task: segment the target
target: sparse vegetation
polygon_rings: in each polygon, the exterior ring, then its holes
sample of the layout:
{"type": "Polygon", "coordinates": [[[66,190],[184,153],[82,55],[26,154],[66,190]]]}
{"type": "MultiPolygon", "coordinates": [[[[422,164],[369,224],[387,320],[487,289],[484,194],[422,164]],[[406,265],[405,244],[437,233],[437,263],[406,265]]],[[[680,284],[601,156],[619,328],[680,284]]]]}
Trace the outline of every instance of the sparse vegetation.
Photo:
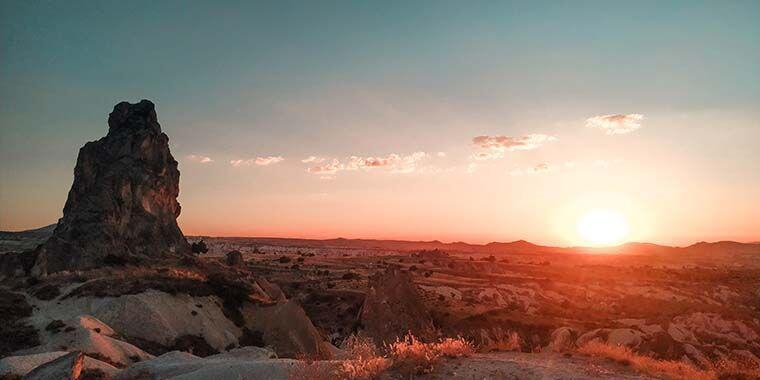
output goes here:
{"type": "Polygon", "coordinates": [[[650,357],[637,354],[628,348],[621,346],[616,346],[595,341],[591,341],[577,349],[579,353],[590,356],[606,358],[630,367],[644,374],[672,379],[707,380],[713,380],[718,379],[717,374],[711,370],[700,370],[680,361],[660,360],[650,357]]]}
{"type": "Polygon", "coordinates": [[[209,249],[208,249],[207,245],[204,240],[201,239],[200,241],[192,243],[191,246],[191,251],[196,254],[203,254],[207,253],[209,249]]]}
{"type": "Polygon", "coordinates": [[[384,356],[371,339],[353,335],[348,337],[341,346],[343,353],[333,362],[304,360],[291,373],[290,380],[296,380],[315,379],[320,380],[334,379],[347,380],[369,380],[379,378],[381,374],[388,370],[396,371],[406,377],[430,373],[442,358],[455,358],[469,356],[474,352],[473,345],[461,337],[444,339],[433,343],[423,342],[409,334],[384,348],[388,352],[384,356]]]}

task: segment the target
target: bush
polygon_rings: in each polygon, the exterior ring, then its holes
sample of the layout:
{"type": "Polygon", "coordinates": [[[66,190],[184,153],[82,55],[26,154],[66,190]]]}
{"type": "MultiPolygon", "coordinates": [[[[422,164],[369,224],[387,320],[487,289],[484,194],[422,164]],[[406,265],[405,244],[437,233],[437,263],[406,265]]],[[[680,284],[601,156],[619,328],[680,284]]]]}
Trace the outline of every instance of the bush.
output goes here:
{"type": "Polygon", "coordinates": [[[590,356],[606,358],[627,366],[631,366],[638,371],[651,376],[675,379],[706,380],[715,380],[717,377],[715,371],[703,371],[695,368],[683,362],[677,361],[661,360],[637,354],[626,347],[612,345],[595,341],[591,341],[580,347],[576,352],[590,356]]]}
{"type": "Polygon", "coordinates": [[[393,367],[406,376],[420,375],[432,372],[435,362],[440,358],[440,353],[435,349],[434,345],[423,343],[411,334],[407,334],[402,340],[398,339],[388,347],[390,357],[393,363],[393,367]]]}
{"type": "Polygon", "coordinates": [[[353,335],[345,339],[341,347],[343,351],[338,357],[336,361],[331,362],[304,360],[291,372],[289,379],[294,380],[304,380],[308,379],[321,380],[335,379],[342,380],[367,380],[379,378],[389,367],[399,372],[407,378],[422,374],[430,373],[440,358],[454,358],[468,356],[474,352],[473,344],[460,337],[449,338],[433,343],[425,343],[420,341],[410,333],[401,340],[397,339],[394,343],[387,346],[388,356],[384,357],[370,339],[358,337],[353,335]]]}
{"type": "Polygon", "coordinates": [[[282,256],[277,260],[280,261],[278,262],[284,264],[289,263],[293,260],[290,257],[286,256],[282,256]]]}
{"type": "Polygon", "coordinates": [[[449,358],[467,357],[474,353],[474,345],[461,337],[457,337],[456,339],[451,338],[447,338],[436,344],[435,349],[439,352],[441,356],[449,358]]]}
{"type": "Polygon", "coordinates": [[[209,249],[208,248],[204,240],[200,240],[199,242],[193,243],[192,243],[191,247],[191,251],[196,254],[203,254],[207,253],[209,249]]]}

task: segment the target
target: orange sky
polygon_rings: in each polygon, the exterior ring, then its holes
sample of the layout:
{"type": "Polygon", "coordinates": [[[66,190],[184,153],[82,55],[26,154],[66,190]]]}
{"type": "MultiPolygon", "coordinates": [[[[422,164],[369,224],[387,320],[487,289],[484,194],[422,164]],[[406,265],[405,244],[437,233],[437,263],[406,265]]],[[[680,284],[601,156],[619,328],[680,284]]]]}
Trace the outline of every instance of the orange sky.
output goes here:
{"type": "Polygon", "coordinates": [[[0,3],[0,157],[0,229],[20,230],[47,225],[61,217],[79,147],[106,134],[108,113],[118,101],[153,100],[181,172],[181,225],[186,234],[379,238],[482,242],[523,239],[542,244],[569,245],[594,243],[578,234],[577,222],[593,209],[623,216],[629,232],[622,240],[682,245],[704,240],[760,241],[760,5],[757,1],[711,2],[586,2],[569,6],[563,2],[388,2],[381,3],[299,4],[249,2],[236,5],[155,3],[148,18],[141,4],[0,3]]]}

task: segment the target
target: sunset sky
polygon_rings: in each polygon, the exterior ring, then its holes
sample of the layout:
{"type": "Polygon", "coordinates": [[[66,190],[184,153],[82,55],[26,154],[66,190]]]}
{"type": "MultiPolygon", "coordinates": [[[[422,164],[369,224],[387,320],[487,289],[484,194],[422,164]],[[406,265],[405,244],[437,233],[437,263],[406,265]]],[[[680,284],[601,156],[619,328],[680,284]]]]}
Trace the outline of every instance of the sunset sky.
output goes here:
{"type": "Polygon", "coordinates": [[[600,2],[413,1],[281,2],[220,5],[209,2],[52,2],[4,1],[0,3],[0,230],[20,230],[51,224],[61,217],[79,147],[106,134],[108,113],[118,101],[153,100],[181,172],[180,224],[185,234],[327,238],[382,238],[479,242],[522,240],[555,245],[595,244],[582,234],[585,216],[611,214],[624,220],[626,233],[615,241],[644,241],[675,245],[718,240],[760,241],[760,1],[600,2]]]}

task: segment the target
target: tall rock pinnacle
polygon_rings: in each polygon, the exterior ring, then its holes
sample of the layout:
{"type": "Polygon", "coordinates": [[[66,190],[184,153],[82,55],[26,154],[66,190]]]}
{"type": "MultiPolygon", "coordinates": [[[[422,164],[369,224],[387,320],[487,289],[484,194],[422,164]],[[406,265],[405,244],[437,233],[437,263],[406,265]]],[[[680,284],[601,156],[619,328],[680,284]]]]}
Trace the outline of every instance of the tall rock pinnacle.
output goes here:
{"type": "Polygon", "coordinates": [[[129,261],[188,253],[189,246],[176,221],[181,209],[177,199],[179,192],[179,177],[178,164],[170,153],[167,135],[161,132],[153,102],[143,100],[136,104],[121,102],[115,106],[108,119],[109,130],[107,135],[99,140],[87,143],[80,150],[74,173],[74,180],[60,220],[51,238],[39,248],[33,272],[40,274],[65,270],[88,269],[102,265],[105,258],[129,261]]]}

